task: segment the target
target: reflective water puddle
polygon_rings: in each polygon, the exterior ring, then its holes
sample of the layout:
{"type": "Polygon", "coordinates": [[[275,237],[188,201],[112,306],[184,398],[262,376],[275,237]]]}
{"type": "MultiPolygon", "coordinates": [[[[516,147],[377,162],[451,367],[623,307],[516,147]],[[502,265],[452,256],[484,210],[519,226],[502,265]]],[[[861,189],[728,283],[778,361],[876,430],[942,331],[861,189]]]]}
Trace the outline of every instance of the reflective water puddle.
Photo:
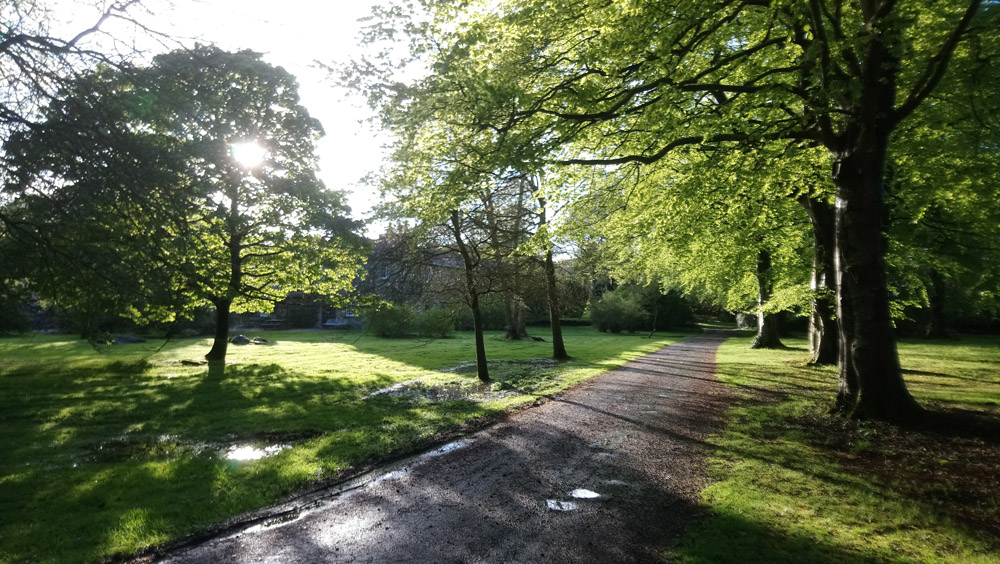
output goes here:
{"type": "Polygon", "coordinates": [[[573,511],[578,509],[578,505],[574,502],[568,501],[562,501],[550,499],[546,499],[546,504],[548,509],[554,511],[573,511]]]}
{"type": "Polygon", "coordinates": [[[150,436],[146,435],[124,435],[104,442],[73,461],[73,467],[88,463],[111,463],[127,461],[174,460],[188,456],[211,455],[224,460],[236,462],[252,461],[274,456],[292,447],[295,442],[316,436],[318,432],[270,434],[249,438],[219,442],[186,441],[175,435],[150,436]]]}
{"type": "Polygon", "coordinates": [[[291,444],[275,444],[261,447],[250,444],[233,445],[221,453],[221,457],[227,460],[236,461],[246,461],[257,460],[275,455],[286,449],[291,448],[291,444]]]}
{"type": "Polygon", "coordinates": [[[520,394],[517,390],[494,390],[492,384],[488,383],[428,385],[417,381],[407,381],[374,391],[368,397],[382,396],[415,399],[425,399],[431,401],[459,401],[464,400],[478,402],[494,401],[520,394]]]}

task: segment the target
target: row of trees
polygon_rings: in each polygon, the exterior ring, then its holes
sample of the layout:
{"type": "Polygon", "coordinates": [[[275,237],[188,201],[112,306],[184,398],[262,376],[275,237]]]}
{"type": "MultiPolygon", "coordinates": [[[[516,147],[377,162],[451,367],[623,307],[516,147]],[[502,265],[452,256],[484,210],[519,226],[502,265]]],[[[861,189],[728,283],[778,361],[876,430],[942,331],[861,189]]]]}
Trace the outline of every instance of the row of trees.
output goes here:
{"type": "MultiPolygon", "coordinates": [[[[81,314],[85,335],[97,329],[86,321],[108,315],[126,315],[137,321],[171,321],[205,307],[215,308],[216,332],[208,360],[225,359],[230,312],[268,311],[292,292],[308,292],[342,302],[360,271],[365,249],[340,191],[328,189],[316,176],[315,142],[324,132],[299,102],[295,77],[248,51],[233,53],[205,46],[164,53],[145,65],[112,60],[75,49],[79,38],[66,42],[13,29],[0,46],[0,53],[21,67],[23,84],[11,83],[3,99],[4,138],[0,200],[0,252],[3,300],[8,303],[34,296],[81,314]],[[22,93],[35,94],[30,102],[17,98],[22,93]],[[44,69],[38,66],[45,56],[52,60],[44,69]]],[[[14,12],[4,11],[5,25],[23,25],[32,18],[15,12],[34,3],[15,3],[14,12]]],[[[102,20],[127,8],[132,2],[111,7],[102,20]]]]}
{"type": "MultiPolygon", "coordinates": [[[[375,57],[357,62],[347,79],[365,92],[385,127],[397,134],[393,165],[383,183],[399,215],[420,224],[450,224],[461,247],[462,214],[509,172],[547,181],[534,187],[538,196],[573,207],[565,226],[587,226],[576,236],[593,238],[595,225],[623,275],[674,280],[726,303],[744,299],[753,287],[761,316],[761,345],[770,345],[765,314],[788,303],[811,301],[815,360],[839,365],[838,410],[848,415],[893,419],[917,416],[921,411],[903,383],[895,343],[893,297],[939,299],[945,275],[995,308],[997,205],[997,8],[993,2],[958,0],[903,5],[889,0],[693,1],[679,0],[627,3],[588,0],[566,4],[537,0],[515,0],[494,4],[428,2],[419,15],[398,7],[381,11],[370,38],[373,43],[404,34],[411,63],[426,71],[421,79],[405,84],[394,78],[401,61],[375,57]]],[[[535,239],[547,244],[552,226],[535,239]]]]}

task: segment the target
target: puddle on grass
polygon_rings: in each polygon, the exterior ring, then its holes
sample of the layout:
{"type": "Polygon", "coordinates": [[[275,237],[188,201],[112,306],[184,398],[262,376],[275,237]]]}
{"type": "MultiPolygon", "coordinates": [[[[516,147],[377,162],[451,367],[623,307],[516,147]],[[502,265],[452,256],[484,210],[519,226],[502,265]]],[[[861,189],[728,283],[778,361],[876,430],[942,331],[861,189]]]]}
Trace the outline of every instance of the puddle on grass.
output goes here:
{"type": "Polygon", "coordinates": [[[374,391],[367,397],[385,396],[412,399],[425,399],[431,401],[459,401],[464,400],[476,402],[484,402],[497,400],[519,395],[518,390],[508,389],[494,389],[494,384],[484,383],[465,384],[453,383],[434,386],[415,381],[407,381],[374,391]]]}
{"type": "Polygon", "coordinates": [[[233,445],[222,453],[222,457],[231,461],[246,461],[257,460],[275,455],[286,449],[291,448],[291,444],[275,444],[262,447],[255,446],[252,444],[244,444],[242,445],[233,445]]]}
{"type": "Polygon", "coordinates": [[[577,499],[596,499],[601,497],[601,494],[593,491],[581,488],[579,488],[570,492],[570,496],[577,499]]]}
{"type": "Polygon", "coordinates": [[[317,436],[319,432],[311,432],[270,434],[216,442],[185,441],[174,435],[147,436],[143,435],[124,435],[104,442],[76,459],[73,464],[98,463],[113,463],[131,461],[174,460],[188,456],[211,455],[231,462],[241,462],[258,460],[276,455],[294,446],[295,442],[317,436]]]}

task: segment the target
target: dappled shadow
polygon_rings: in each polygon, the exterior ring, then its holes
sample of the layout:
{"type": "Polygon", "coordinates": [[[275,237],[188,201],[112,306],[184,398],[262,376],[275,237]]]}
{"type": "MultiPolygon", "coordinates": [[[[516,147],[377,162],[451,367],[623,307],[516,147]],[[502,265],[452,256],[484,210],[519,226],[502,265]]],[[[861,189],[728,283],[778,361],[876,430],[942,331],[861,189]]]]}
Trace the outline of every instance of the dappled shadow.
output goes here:
{"type": "Polygon", "coordinates": [[[724,399],[716,385],[701,381],[678,382],[683,390],[662,387],[669,380],[624,367],[486,432],[467,446],[421,462],[392,467],[368,485],[343,493],[334,493],[318,506],[303,507],[293,525],[279,526],[179,553],[169,562],[250,561],[259,553],[282,561],[307,561],[364,559],[379,562],[654,562],[700,509],[695,502],[701,485],[701,465],[710,449],[703,440],[704,433],[721,426],[724,399]],[[589,497],[574,497],[574,490],[587,490],[589,497]]]}
{"type": "MultiPolygon", "coordinates": [[[[137,540],[175,537],[243,511],[269,504],[316,476],[265,461],[245,463],[226,460],[220,449],[237,443],[286,443],[313,439],[383,422],[397,426],[393,439],[349,455],[333,450],[325,462],[335,468],[359,462],[357,457],[388,452],[409,434],[419,434],[432,418],[457,418],[463,413],[480,413],[480,406],[461,403],[437,410],[384,398],[364,399],[364,391],[350,378],[312,378],[275,364],[211,364],[205,367],[178,367],[153,373],[148,362],[68,369],[55,375],[25,369],[4,374],[4,389],[11,393],[0,394],[0,414],[6,426],[0,470],[6,481],[3,519],[4,557],[30,561],[38,555],[36,542],[41,531],[62,531],[48,539],[44,554],[59,561],[73,561],[99,558],[103,550],[131,552],[137,540]],[[107,531],[106,540],[92,539],[95,530],[107,531]]],[[[387,376],[368,379],[366,385],[377,386],[392,382],[387,376]]]]}
{"type": "Polygon", "coordinates": [[[431,460],[408,463],[361,487],[303,508],[295,522],[210,544],[177,555],[168,562],[251,561],[261,554],[281,561],[468,562],[657,562],[667,549],[694,562],[744,562],[749,554],[769,562],[798,562],[802,554],[821,564],[840,562],[876,562],[851,549],[838,546],[833,539],[780,531],[766,524],[728,515],[714,515],[705,522],[716,531],[707,535],[709,546],[676,545],[676,540],[693,519],[705,513],[698,500],[706,456],[718,451],[704,441],[704,434],[722,429],[723,409],[729,400],[721,386],[709,378],[680,379],[672,375],[657,375],[630,362],[612,378],[600,377],[526,415],[530,422],[503,424],[478,437],[472,444],[431,460]],[[587,490],[588,498],[573,497],[577,489],[587,490]]]}
{"type": "Polygon", "coordinates": [[[683,544],[674,551],[671,556],[695,564],[742,564],[748,561],[763,562],[770,564],[799,564],[805,562],[813,564],[832,564],[855,563],[880,564],[894,562],[912,562],[904,556],[897,558],[886,558],[874,557],[867,553],[837,544],[835,540],[836,531],[829,530],[826,534],[791,533],[770,527],[765,523],[754,521],[733,513],[714,513],[705,522],[696,541],[683,544]]]}

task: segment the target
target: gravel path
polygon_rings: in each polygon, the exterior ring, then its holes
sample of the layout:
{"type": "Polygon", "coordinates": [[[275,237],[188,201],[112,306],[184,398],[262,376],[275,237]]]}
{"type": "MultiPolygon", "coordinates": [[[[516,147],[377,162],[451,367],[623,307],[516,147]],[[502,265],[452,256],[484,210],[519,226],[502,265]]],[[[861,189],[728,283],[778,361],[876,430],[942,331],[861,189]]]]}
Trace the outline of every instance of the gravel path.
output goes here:
{"type": "Polygon", "coordinates": [[[286,506],[285,522],[257,526],[165,555],[161,563],[232,562],[362,562],[491,563],[528,562],[593,563],[658,562],[661,553],[698,512],[695,502],[704,483],[703,464],[710,449],[702,439],[720,428],[728,394],[714,378],[714,352],[727,335],[710,332],[681,342],[603,374],[564,393],[544,405],[517,413],[502,423],[463,440],[286,506]]]}

